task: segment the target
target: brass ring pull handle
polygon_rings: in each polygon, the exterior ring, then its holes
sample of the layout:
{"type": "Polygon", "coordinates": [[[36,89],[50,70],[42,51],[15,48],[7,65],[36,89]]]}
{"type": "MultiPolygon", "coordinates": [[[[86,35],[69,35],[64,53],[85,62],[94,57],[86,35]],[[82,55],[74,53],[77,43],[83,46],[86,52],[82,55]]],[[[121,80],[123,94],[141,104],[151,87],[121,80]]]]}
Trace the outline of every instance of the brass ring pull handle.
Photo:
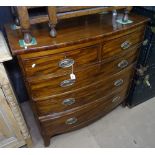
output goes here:
{"type": "Polygon", "coordinates": [[[74,84],[76,80],[74,79],[68,79],[70,80],[65,80],[60,83],[61,88],[62,87],[66,87],[70,86],[74,84]]]}
{"type": "Polygon", "coordinates": [[[116,87],[121,86],[123,83],[123,79],[120,79],[116,81],[115,80],[114,84],[116,87]]]}
{"type": "Polygon", "coordinates": [[[73,117],[68,119],[67,119],[65,123],[68,125],[71,125],[76,123],[77,122],[77,118],[73,117]]]}
{"type": "Polygon", "coordinates": [[[122,60],[119,64],[118,62],[118,67],[122,69],[128,66],[128,61],[126,60],[122,60]]]}
{"type": "Polygon", "coordinates": [[[118,97],[114,97],[112,100],[112,103],[116,103],[116,102],[120,101],[121,97],[120,96],[116,96],[118,97]]]}
{"type": "Polygon", "coordinates": [[[129,48],[132,44],[130,41],[126,41],[121,44],[121,48],[124,50],[129,48]]]}
{"type": "Polygon", "coordinates": [[[71,105],[75,103],[75,99],[73,98],[68,98],[64,100],[63,100],[62,104],[67,105],[71,105]]]}
{"type": "Polygon", "coordinates": [[[64,68],[66,68],[70,67],[74,64],[74,60],[72,59],[63,59],[65,60],[61,60],[59,63],[59,67],[64,68]]]}

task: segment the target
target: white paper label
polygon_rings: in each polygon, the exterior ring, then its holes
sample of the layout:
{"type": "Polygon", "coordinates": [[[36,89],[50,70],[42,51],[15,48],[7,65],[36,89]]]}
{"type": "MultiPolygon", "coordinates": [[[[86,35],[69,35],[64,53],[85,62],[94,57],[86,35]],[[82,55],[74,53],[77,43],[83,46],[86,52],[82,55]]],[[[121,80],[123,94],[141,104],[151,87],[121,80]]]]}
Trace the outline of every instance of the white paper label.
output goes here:
{"type": "Polygon", "coordinates": [[[75,74],[71,73],[73,74],[70,74],[70,78],[72,79],[76,79],[76,78],[75,74]]]}

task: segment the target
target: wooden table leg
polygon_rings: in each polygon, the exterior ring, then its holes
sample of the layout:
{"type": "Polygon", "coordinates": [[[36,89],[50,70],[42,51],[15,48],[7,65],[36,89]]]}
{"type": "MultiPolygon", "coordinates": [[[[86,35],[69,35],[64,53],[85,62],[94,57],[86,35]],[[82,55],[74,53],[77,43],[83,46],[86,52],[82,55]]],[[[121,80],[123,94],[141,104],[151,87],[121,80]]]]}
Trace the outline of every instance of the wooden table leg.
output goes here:
{"type": "Polygon", "coordinates": [[[48,7],[48,12],[49,20],[49,24],[51,29],[50,34],[51,37],[56,37],[57,33],[55,29],[55,27],[57,23],[56,9],[56,7],[55,6],[52,6],[48,7]]]}

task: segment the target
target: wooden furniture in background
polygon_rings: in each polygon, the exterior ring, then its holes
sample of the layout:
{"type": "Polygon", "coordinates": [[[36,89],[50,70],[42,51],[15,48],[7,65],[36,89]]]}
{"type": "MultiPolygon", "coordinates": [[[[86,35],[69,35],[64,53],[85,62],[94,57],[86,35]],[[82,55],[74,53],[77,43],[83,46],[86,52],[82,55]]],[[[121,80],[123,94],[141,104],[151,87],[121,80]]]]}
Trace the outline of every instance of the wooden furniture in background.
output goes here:
{"type": "Polygon", "coordinates": [[[11,85],[4,66],[4,62],[12,59],[12,57],[9,52],[9,50],[6,43],[4,38],[1,32],[0,33],[0,147],[20,147],[24,145],[26,145],[29,147],[33,146],[32,145],[31,137],[28,130],[24,119],[20,109],[16,98],[11,85]]]}
{"type": "Polygon", "coordinates": [[[57,35],[55,28],[59,20],[82,16],[94,14],[110,11],[124,9],[125,11],[124,19],[125,18],[127,18],[128,14],[132,7],[121,6],[113,7],[115,6],[110,7],[100,6],[76,6],[63,6],[55,7],[57,6],[40,7],[28,6],[30,7],[22,6],[12,7],[12,9],[15,15],[16,13],[16,20],[15,18],[16,24],[21,26],[21,29],[24,34],[24,40],[26,43],[30,43],[32,38],[30,29],[31,25],[40,23],[47,22],[49,23],[50,30],[50,34],[52,37],[56,37],[56,33],[57,35]]]}
{"type": "MultiPolygon", "coordinates": [[[[57,25],[59,28],[57,32],[58,34],[56,38],[51,38],[48,33],[48,27],[45,23],[41,26],[33,25],[31,31],[37,39],[38,45],[30,46],[26,49],[19,46],[18,41],[22,36],[21,30],[11,30],[10,27],[6,27],[7,36],[11,51],[13,55],[17,56],[23,75],[31,101],[31,105],[46,146],[50,145],[50,138],[55,135],[81,128],[100,118],[115,108],[120,104],[126,101],[135,70],[134,70],[139,53],[139,47],[143,41],[143,37],[146,24],[148,20],[147,18],[132,14],[129,16],[133,23],[123,25],[113,21],[111,14],[98,14],[81,18],[81,17],[74,18],[67,21],[63,21],[57,25]]],[[[123,14],[119,14],[117,18],[122,18],[123,14]]]]}

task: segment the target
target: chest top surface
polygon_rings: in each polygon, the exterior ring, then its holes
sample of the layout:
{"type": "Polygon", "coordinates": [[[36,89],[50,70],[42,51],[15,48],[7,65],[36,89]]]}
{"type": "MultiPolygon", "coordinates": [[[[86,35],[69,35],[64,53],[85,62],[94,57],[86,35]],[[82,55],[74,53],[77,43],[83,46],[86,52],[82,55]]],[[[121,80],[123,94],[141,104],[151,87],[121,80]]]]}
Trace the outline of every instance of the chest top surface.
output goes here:
{"type": "MultiPolygon", "coordinates": [[[[46,24],[34,25],[31,30],[32,34],[32,36],[36,38],[37,42],[37,45],[30,46],[29,45],[27,49],[23,49],[25,48],[19,46],[19,40],[23,38],[23,36],[20,29],[14,30],[11,29],[10,25],[6,25],[6,31],[10,48],[13,55],[30,52],[33,51],[39,51],[51,49],[54,49],[68,46],[95,40],[100,40],[104,41],[105,38],[105,41],[107,36],[111,36],[115,34],[119,34],[120,32],[124,32],[130,29],[135,29],[135,28],[145,24],[148,20],[148,18],[137,15],[131,13],[128,18],[133,21],[133,23],[125,25],[119,24],[115,25],[115,28],[112,20],[112,15],[110,14],[100,15],[100,14],[71,19],[63,21],[60,21],[58,25],[57,26],[57,37],[55,38],[51,38],[48,32],[49,32],[49,28],[47,22],[46,24]]],[[[122,13],[118,15],[121,19],[122,13]]]]}

